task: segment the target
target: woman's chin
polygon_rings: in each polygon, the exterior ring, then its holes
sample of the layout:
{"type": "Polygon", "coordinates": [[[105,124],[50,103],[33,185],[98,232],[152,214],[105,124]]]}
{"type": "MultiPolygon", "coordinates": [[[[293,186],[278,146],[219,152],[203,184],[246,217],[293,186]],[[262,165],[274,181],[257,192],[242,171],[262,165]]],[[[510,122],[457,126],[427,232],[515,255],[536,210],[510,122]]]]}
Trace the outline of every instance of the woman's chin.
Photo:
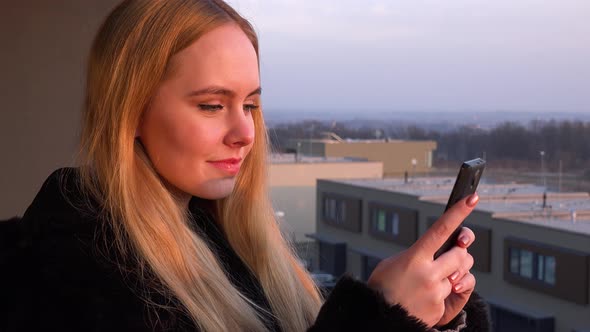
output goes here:
{"type": "Polygon", "coordinates": [[[235,177],[227,177],[229,178],[216,179],[210,180],[206,182],[199,184],[199,190],[191,193],[194,197],[195,196],[206,199],[212,200],[216,200],[225,198],[229,196],[232,192],[234,188],[236,179],[235,177]]]}

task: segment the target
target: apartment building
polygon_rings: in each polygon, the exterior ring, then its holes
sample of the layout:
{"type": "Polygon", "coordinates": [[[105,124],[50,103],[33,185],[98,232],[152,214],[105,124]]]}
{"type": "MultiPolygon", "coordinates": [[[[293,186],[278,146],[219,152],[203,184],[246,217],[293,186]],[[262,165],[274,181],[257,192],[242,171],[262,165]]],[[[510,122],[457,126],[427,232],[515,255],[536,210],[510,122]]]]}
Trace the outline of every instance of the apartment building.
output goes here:
{"type": "MultiPolygon", "coordinates": [[[[480,204],[465,222],[473,230],[478,238],[469,250],[476,260],[472,271],[477,277],[477,290],[489,303],[495,331],[576,332],[590,331],[590,198],[588,193],[545,193],[544,188],[531,185],[491,185],[483,183],[480,187],[480,204]]],[[[319,254],[315,269],[338,276],[345,272],[366,280],[380,260],[408,248],[441,215],[453,185],[454,178],[416,178],[407,183],[401,179],[359,180],[319,180],[317,187],[317,231],[309,236],[317,241],[319,254]]]]}
{"type": "Polygon", "coordinates": [[[271,154],[269,177],[270,194],[273,206],[283,224],[283,229],[294,242],[309,241],[305,234],[315,232],[316,226],[316,179],[382,179],[383,164],[379,162],[374,162],[344,158],[332,158],[314,157],[291,154],[271,154]]]}
{"type": "Polygon", "coordinates": [[[282,231],[286,238],[293,242],[300,257],[308,266],[317,261],[317,250],[315,242],[306,237],[305,233],[316,233],[316,181],[320,178],[328,179],[333,178],[364,179],[381,178],[383,173],[383,162],[374,162],[344,158],[335,158],[313,157],[291,154],[273,154],[270,161],[269,174],[270,198],[282,231]]]}

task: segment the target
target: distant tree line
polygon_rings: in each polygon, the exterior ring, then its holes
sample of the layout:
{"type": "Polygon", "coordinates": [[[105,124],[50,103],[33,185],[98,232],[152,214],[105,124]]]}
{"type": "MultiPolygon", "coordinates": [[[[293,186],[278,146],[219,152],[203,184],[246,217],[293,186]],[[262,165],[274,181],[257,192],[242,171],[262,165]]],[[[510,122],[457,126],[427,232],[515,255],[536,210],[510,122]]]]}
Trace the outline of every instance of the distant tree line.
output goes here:
{"type": "Polygon", "coordinates": [[[306,121],[295,123],[276,125],[269,129],[269,136],[275,149],[284,151],[289,139],[300,138],[321,138],[323,132],[333,132],[345,139],[382,139],[433,140],[439,144],[434,156],[436,162],[443,165],[448,161],[454,162],[475,157],[484,157],[496,167],[538,169],[542,157],[547,170],[557,171],[560,161],[564,169],[582,170],[590,167],[590,122],[574,121],[545,121],[535,120],[526,125],[513,122],[502,123],[491,129],[483,129],[472,126],[464,126],[445,132],[422,128],[418,125],[400,126],[393,124],[384,124],[380,127],[360,127],[356,128],[334,122],[306,121]]]}

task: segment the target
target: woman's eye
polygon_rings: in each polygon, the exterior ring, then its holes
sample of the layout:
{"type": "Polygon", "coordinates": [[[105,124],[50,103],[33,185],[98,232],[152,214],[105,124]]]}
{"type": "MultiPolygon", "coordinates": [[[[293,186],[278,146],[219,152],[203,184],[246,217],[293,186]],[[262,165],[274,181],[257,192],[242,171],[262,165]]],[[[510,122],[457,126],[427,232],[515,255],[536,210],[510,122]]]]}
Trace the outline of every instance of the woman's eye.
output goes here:
{"type": "Polygon", "coordinates": [[[198,106],[201,110],[206,111],[212,112],[217,111],[223,109],[223,105],[217,104],[198,104],[198,106]]]}
{"type": "Polygon", "coordinates": [[[259,109],[259,105],[251,104],[248,104],[244,105],[244,110],[249,112],[258,110],[259,109]]]}

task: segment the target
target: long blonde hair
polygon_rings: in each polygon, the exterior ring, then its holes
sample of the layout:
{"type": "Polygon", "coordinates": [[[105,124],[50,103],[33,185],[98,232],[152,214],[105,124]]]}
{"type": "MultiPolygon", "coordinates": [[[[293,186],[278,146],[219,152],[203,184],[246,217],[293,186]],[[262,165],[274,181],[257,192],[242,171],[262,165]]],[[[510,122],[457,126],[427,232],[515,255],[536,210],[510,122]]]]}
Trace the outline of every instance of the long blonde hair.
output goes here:
{"type": "MultiPolygon", "coordinates": [[[[81,172],[83,188],[101,202],[115,235],[116,250],[126,257],[133,257],[139,264],[140,275],[152,274],[182,305],[185,311],[200,329],[206,331],[262,331],[266,328],[253,303],[232,285],[206,241],[192,230],[190,215],[168,190],[153,167],[141,144],[134,139],[142,115],[159,84],[168,73],[169,60],[175,54],[187,47],[205,33],[223,24],[237,24],[251,41],[258,55],[258,41],[252,26],[222,0],[127,0],[116,7],[103,24],[94,41],[89,58],[84,119],[81,143],[81,172]]],[[[269,301],[274,315],[284,331],[303,331],[315,320],[321,301],[317,288],[307,272],[303,269],[278,229],[266,190],[267,138],[262,112],[254,112],[255,140],[252,150],[245,160],[231,196],[216,202],[216,216],[232,247],[259,280],[269,301]]]]}

